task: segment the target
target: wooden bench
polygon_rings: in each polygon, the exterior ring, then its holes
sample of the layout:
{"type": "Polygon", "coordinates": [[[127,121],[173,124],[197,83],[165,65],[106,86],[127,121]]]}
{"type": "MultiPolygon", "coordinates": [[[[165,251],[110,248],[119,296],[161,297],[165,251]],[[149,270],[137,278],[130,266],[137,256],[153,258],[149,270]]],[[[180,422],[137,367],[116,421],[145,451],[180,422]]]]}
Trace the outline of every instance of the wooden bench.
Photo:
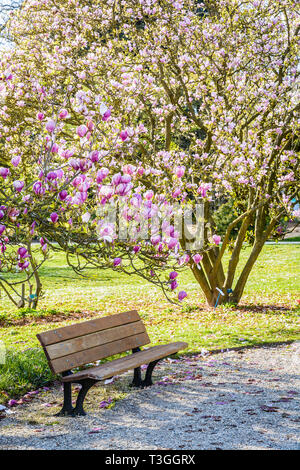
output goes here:
{"type": "Polygon", "coordinates": [[[86,395],[91,386],[98,382],[129,370],[134,369],[134,373],[132,385],[138,387],[144,387],[152,385],[152,372],[158,361],[188,347],[186,342],[177,342],[156,346],[141,350],[142,346],[149,344],[150,340],[145,327],[137,311],[129,311],[72,325],[41,333],[37,335],[46,355],[51,371],[56,374],[61,374],[64,388],[64,401],[62,409],[58,414],[59,416],[70,415],[68,416],[85,415],[83,404],[86,395]],[[106,362],[98,366],[86,368],[72,374],[72,369],[77,368],[114,355],[132,350],[132,353],[120,358],[106,362]],[[72,405],[71,383],[78,383],[82,385],[74,409],[72,405]],[[141,379],[141,364],[148,364],[144,380],[141,379]]]}

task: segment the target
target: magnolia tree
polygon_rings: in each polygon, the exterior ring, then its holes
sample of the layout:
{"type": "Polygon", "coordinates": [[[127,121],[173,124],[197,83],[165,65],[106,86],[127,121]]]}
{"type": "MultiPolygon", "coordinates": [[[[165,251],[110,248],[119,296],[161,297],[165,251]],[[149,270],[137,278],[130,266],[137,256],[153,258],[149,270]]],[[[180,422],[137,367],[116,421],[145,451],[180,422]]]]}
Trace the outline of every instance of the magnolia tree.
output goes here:
{"type": "Polygon", "coordinates": [[[87,267],[119,269],[129,274],[135,273],[162,287],[167,296],[179,290],[176,296],[181,301],[187,294],[178,287],[181,269],[187,266],[191,269],[209,305],[214,305],[220,289],[223,293],[222,301],[239,302],[251,270],[267,239],[280,233],[283,221],[300,216],[294,207],[299,197],[299,162],[295,145],[300,107],[297,95],[298,75],[298,14],[296,2],[287,0],[196,2],[191,0],[79,1],[26,1],[9,23],[9,33],[17,46],[2,56],[1,115],[1,161],[5,162],[0,170],[2,219],[0,228],[2,248],[1,270],[28,269],[18,250],[27,246],[28,237],[39,237],[43,254],[50,248],[64,250],[71,266],[79,273],[87,267]],[[219,203],[232,200],[232,215],[222,238],[216,231],[214,213],[219,203]],[[241,267],[240,254],[246,241],[252,246],[248,259],[241,267]],[[224,264],[223,257],[227,250],[231,253],[228,265],[224,264]],[[18,211],[13,221],[9,214],[11,210],[18,211]]]}
{"type": "MultiPolygon", "coordinates": [[[[47,258],[49,249],[64,249],[69,263],[79,274],[87,267],[120,269],[129,274],[135,273],[162,287],[166,295],[177,288],[177,272],[175,268],[183,265],[190,259],[179,251],[179,235],[170,221],[176,219],[179,232],[182,228],[182,207],[169,202],[164,193],[155,193],[142,183],[145,174],[151,173],[143,167],[126,164],[116,168],[113,155],[121,149],[128,136],[128,132],[119,128],[117,120],[109,125],[108,120],[113,121],[110,110],[102,103],[92,101],[92,119],[86,120],[82,107],[82,92],[77,92],[74,99],[72,86],[64,99],[72,101],[78,117],[78,122],[70,116],[67,108],[60,108],[59,112],[47,118],[41,110],[29,121],[30,131],[26,130],[26,118],[20,125],[20,113],[4,143],[5,155],[10,150],[10,165],[0,167],[1,186],[0,197],[1,275],[0,280],[2,288],[16,305],[23,306],[26,300],[36,306],[42,290],[38,269],[47,258]],[[11,281],[7,274],[15,271],[25,273],[26,280],[11,281]],[[39,247],[41,255],[35,259],[31,250],[34,240],[39,247]],[[25,281],[30,284],[30,297],[24,296],[25,281]],[[167,278],[160,276],[167,268],[170,272],[167,278]],[[35,293],[30,282],[31,278],[36,282],[35,293]],[[17,285],[22,285],[22,292],[17,291],[17,285]],[[22,134],[22,142],[17,141],[22,134]],[[13,295],[9,293],[9,288],[13,291],[13,295]]],[[[16,82],[13,74],[7,74],[2,91],[4,100],[14,100],[16,82]]],[[[186,292],[180,291],[177,296],[180,301],[186,297],[186,292]]],[[[181,178],[183,168],[177,167],[177,179],[181,178]]],[[[5,106],[1,116],[7,119],[7,110],[5,106]]],[[[41,90],[31,90],[31,98],[41,90]]],[[[50,106],[55,97],[48,96],[50,106]]],[[[140,125],[136,132],[144,131],[140,125]]],[[[24,113],[28,111],[24,104],[24,113]]]]}

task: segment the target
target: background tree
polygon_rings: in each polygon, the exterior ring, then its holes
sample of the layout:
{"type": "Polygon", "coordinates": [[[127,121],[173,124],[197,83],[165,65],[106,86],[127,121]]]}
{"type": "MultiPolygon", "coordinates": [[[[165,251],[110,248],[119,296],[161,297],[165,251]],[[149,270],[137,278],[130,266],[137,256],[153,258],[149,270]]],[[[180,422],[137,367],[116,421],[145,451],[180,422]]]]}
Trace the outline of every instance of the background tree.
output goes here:
{"type": "MultiPolygon", "coordinates": [[[[109,178],[109,189],[88,190],[85,205],[91,221],[98,227],[97,204],[120,198],[130,204],[126,211],[127,223],[137,215],[133,207],[144,208],[138,216],[150,221],[165,208],[172,217],[172,205],[190,206],[200,201],[204,204],[205,225],[203,250],[195,252],[188,247],[186,236],[171,222],[164,227],[164,234],[158,233],[140,244],[137,236],[124,243],[114,241],[109,247],[109,257],[120,250],[118,269],[139,274],[172,290],[170,279],[161,281],[164,270],[177,265],[189,265],[209,304],[214,306],[217,286],[224,291],[223,301],[239,302],[251,270],[267,239],[276,232],[283,218],[297,217],[294,206],[299,196],[299,161],[295,146],[298,129],[299,103],[297,94],[299,13],[296,2],[288,0],[238,2],[234,0],[200,3],[189,0],[99,1],[66,2],[46,0],[41,2],[27,1],[9,24],[9,31],[17,47],[3,58],[3,77],[6,81],[4,110],[0,118],[5,142],[1,150],[5,154],[16,152],[16,146],[28,155],[35,151],[40,134],[37,112],[55,121],[62,108],[68,113],[68,124],[59,130],[58,148],[56,162],[73,145],[76,158],[88,159],[81,137],[74,138],[74,126],[91,126],[87,147],[100,152],[91,169],[100,164],[114,174],[115,180],[109,178]],[[233,218],[228,224],[222,238],[216,232],[214,214],[216,202],[234,200],[233,218]],[[240,267],[240,256],[245,240],[253,245],[245,265],[240,267]],[[228,266],[224,265],[223,258],[227,248],[231,251],[228,266]],[[11,73],[14,81],[12,88],[7,83],[11,73]],[[24,148],[24,134],[29,136],[24,148]]],[[[69,226],[66,236],[65,221],[59,220],[52,231],[44,219],[39,221],[41,231],[68,253],[75,253],[85,261],[72,266],[78,271],[87,266],[109,267],[106,242],[99,245],[91,222],[84,231],[80,225],[69,226]]]]}

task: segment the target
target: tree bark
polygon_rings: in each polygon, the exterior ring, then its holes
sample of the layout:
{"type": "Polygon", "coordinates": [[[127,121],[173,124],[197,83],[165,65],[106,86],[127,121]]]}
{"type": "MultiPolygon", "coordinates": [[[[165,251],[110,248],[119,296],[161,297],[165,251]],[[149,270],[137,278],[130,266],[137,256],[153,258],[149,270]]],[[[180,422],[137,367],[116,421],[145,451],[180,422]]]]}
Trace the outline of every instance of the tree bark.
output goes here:
{"type": "Polygon", "coordinates": [[[261,230],[257,230],[257,238],[254,245],[249,257],[240,275],[235,287],[233,291],[232,299],[235,304],[239,303],[245,287],[247,281],[251,271],[258,257],[261,252],[266,241],[272,232],[280,216],[279,216],[271,221],[269,225],[263,233],[261,230]]]}
{"type": "Polygon", "coordinates": [[[212,305],[213,300],[213,296],[211,288],[201,267],[200,270],[192,261],[191,268],[195,278],[199,284],[205,297],[208,304],[208,305],[212,305]]]}
{"type": "Polygon", "coordinates": [[[256,261],[264,245],[264,242],[257,242],[253,247],[253,248],[249,257],[244,267],[235,287],[233,291],[232,299],[233,303],[238,304],[240,300],[244,290],[247,281],[254,264],[256,261]]]}
{"type": "Polygon", "coordinates": [[[225,290],[232,288],[237,266],[239,261],[239,258],[243,243],[244,242],[247,230],[250,224],[250,215],[244,219],[241,227],[238,234],[231,257],[229,261],[226,280],[225,285],[225,290]]]}

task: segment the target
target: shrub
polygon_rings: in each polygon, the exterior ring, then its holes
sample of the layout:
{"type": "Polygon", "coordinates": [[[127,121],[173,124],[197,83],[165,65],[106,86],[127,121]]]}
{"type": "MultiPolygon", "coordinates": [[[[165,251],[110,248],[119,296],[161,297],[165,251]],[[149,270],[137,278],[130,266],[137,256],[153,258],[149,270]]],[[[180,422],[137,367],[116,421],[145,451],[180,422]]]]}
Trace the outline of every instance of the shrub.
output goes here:
{"type": "Polygon", "coordinates": [[[4,364],[0,364],[0,403],[6,402],[10,398],[17,398],[29,391],[34,390],[54,380],[55,377],[50,370],[44,353],[41,348],[35,348],[22,351],[15,351],[11,349],[6,352],[6,360],[4,364]]]}

